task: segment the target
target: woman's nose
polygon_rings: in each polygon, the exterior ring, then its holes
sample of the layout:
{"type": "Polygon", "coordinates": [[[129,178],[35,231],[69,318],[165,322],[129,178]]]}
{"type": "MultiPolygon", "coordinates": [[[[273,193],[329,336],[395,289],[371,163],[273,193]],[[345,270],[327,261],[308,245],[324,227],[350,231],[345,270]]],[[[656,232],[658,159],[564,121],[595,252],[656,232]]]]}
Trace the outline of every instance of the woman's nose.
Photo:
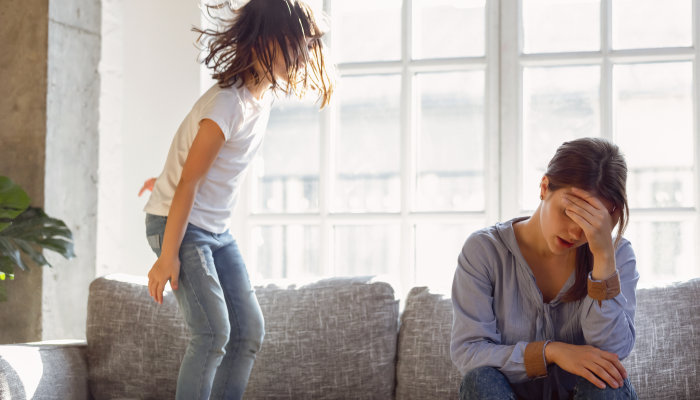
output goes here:
{"type": "Polygon", "coordinates": [[[583,231],[581,227],[575,224],[574,225],[570,227],[568,232],[571,237],[572,240],[573,238],[576,242],[577,241],[581,239],[583,235],[583,231]]]}

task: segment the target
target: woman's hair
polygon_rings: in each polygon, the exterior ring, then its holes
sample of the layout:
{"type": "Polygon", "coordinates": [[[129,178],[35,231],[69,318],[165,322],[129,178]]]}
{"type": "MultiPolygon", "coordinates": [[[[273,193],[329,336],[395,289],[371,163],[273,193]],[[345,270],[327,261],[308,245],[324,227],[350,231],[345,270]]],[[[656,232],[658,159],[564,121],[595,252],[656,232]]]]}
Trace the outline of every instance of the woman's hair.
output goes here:
{"type": "MultiPolygon", "coordinates": [[[[555,191],[562,188],[575,187],[588,191],[594,195],[608,200],[613,203],[616,210],[620,210],[620,217],[614,247],[618,246],[629,221],[629,209],[626,192],[627,168],[624,157],[618,146],[605,139],[599,138],[583,138],[564,143],[558,148],[554,156],[548,165],[545,175],[549,181],[548,190],[555,191]]],[[[562,301],[569,302],[583,299],[587,293],[587,278],[593,267],[593,256],[587,243],[576,249],[576,276],[574,285],[565,293],[562,301]]]]}
{"type": "Polygon", "coordinates": [[[328,103],[337,82],[337,72],[321,39],[325,32],[318,26],[325,21],[321,15],[315,15],[313,10],[304,2],[297,0],[250,0],[247,4],[237,9],[231,8],[228,2],[216,5],[207,5],[207,14],[223,28],[219,30],[192,28],[201,35],[196,42],[209,51],[203,63],[214,71],[212,75],[221,87],[230,87],[238,83],[240,88],[244,83],[244,73],[248,73],[254,78],[256,83],[260,82],[266,73],[270,78],[273,90],[282,90],[286,95],[293,94],[302,99],[309,89],[318,92],[317,100],[322,100],[321,109],[328,103]],[[288,84],[283,87],[275,78],[273,71],[273,63],[280,51],[285,61],[288,84]],[[220,15],[212,16],[212,9],[217,13],[229,11],[234,14],[228,18],[220,15]],[[256,58],[263,70],[263,76],[259,76],[254,67],[256,58]],[[311,38],[310,49],[307,49],[306,38],[311,38]]]}

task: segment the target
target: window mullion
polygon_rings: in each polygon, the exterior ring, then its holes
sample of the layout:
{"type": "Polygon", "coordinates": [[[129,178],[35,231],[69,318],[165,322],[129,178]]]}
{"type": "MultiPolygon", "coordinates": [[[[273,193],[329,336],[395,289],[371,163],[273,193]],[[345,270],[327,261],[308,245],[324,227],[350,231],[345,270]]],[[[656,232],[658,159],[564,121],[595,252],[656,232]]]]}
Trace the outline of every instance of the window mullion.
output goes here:
{"type": "Polygon", "coordinates": [[[521,168],[521,128],[519,122],[521,118],[521,67],[518,60],[521,48],[520,27],[520,1],[501,1],[500,24],[500,130],[501,134],[500,147],[500,206],[501,218],[511,218],[521,212],[520,202],[521,168]]]}
{"type": "Polygon", "coordinates": [[[601,21],[600,25],[601,29],[600,36],[601,44],[601,50],[603,57],[601,68],[600,93],[601,121],[601,130],[600,128],[601,137],[613,140],[613,124],[614,116],[613,112],[612,87],[612,73],[613,65],[610,59],[611,46],[612,40],[611,22],[612,0],[601,0],[601,21]]]}
{"type": "MultiPolygon", "coordinates": [[[[338,101],[339,91],[336,91],[334,100],[321,112],[320,142],[319,201],[319,240],[318,247],[319,251],[318,258],[322,275],[334,276],[333,244],[333,228],[328,222],[328,216],[330,212],[333,191],[334,157],[335,144],[334,139],[335,130],[337,126],[336,122],[338,118],[338,101]]],[[[333,18],[331,0],[324,0],[323,5],[324,11],[333,18]]],[[[336,36],[335,44],[333,31],[327,33],[332,50],[338,41],[336,36]]]]}
{"type": "Polygon", "coordinates": [[[499,91],[500,51],[500,4],[496,1],[488,1],[486,5],[485,13],[486,25],[486,45],[485,49],[487,62],[486,66],[485,111],[484,170],[484,185],[486,224],[492,224],[502,219],[499,194],[500,190],[499,172],[500,168],[500,146],[502,142],[499,119],[500,115],[499,111],[500,101],[499,91]]]}
{"type": "Polygon", "coordinates": [[[408,219],[413,203],[413,186],[414,176],[413,172],[414,134],[415,129],[413,125],[415,109],[414,104],[413,84],[414,80],[412,71],[408,68],[412,57],[411,23],[412,13],[412,0],[403,0],[402,9],[402,65],[401,116],[400,127],[401,137],[400,144],[401,152],[400,163],[401,185],[401,231],[399,269],[398,273],[402,287],[409,288],[413,286],[415,279],[415,253],[413,239],[413,227],[408,219]]]}
{"type": "MultiPolygon", "coordinates": [[[[700,63],[697,62],[700,60],[700,29],[698,29],[698,21],[700,21],[700,8],[697,1],[692,1],[692,17],[693,47],[695,51],[695,56],[693,62],[693,71],[694,75],[693,80],[693,99],[694,105],[693,110],[694,154],[694,161],[693,163],[695,183],[694,192],[694,207],[696,210],[700,209],[700,176],[698,166],[700,159],[700,87],[700,63]]],[[[700,247],[700,218],[696,216],[695,221],[695,239],[694,248],[696,249],[695,260],[695,276],[700,276],[700,255],[696,252],[700,247]]]]}

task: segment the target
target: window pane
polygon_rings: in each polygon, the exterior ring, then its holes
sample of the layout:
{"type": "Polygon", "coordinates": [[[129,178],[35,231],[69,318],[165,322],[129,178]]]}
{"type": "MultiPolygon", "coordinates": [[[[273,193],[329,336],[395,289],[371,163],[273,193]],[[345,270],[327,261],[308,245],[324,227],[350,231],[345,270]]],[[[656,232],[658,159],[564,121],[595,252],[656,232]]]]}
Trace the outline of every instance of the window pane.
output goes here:
{"type": "Polygon", "coordinates": [[[334,0],[332,4],[333,24],[332,35],[339,35],[333,38],[333,45],[332,50],[338,62],[388,61],[401,59],[401,18],[402,0],[384,0],[380,1],[368,0],[334,0]]]}
{"type": "Polygon", "coordinates": [[[398,212],[400,208],[400,103],[401,75],[382,75],[378,76],[344,77],[341,79],[340,100],[340,126],[336,150],[337,154],[334,211],[339,212],[398,212]]]}
{"type": "Polygon", "coordinates": [[[697,276],[695,260],[695,230],[693,221],[651,221],[635,222],[632,216],[632,221],[628,227],[625,237],[631,242],[637,259],[637,268],[640,275],[639,285],[650,285],[664,282],[686,280],[697,276]]]}
{"type": "Polygon", "coordinates": [[[256,267],[256,279],[302,278],[320,276],[323,272],[320,267],[318,254],[319,230],[318,226],[290,225],[283,225],[279,226],[260,226],[253,228],[252,237],[257,250],[253,254],[252,264],[256,267]]]}
{"type": "Polygon", "coordinates": [[[399,262],[400,230],[399,225],[362,225],[358,226],[335,226],[335,268],[337,276],[362,276],[384,274],[389,274],[398,276],[399,262]]]}
{"type": "Polygon", "coordinates": [[[613,0],[613,48],[618,49],[645,48],[674,47],[692,46],[692,0],[613,0]]]}
{"type": "Polygon", "coordinates": [[[669,63],[615,65],[614,70],[614,80],[615,140],[625,154],[628,167],[628,198],[631,208],[682,207],[694,206],[693,142],[693,80],[692,62],[669,63]]]}
{"type": "Polygon", "coordinates": [[[457,259],[467,238],[471,233],[484,227],[483,222],[478,222],[466,224],[435,224],[425,223],[416,225],[416,281],[415,286],[428,286],[432,288],[439,288],[446,291],[450,291],[457,264],[457,259]]]}
{"type": "Polygon", "coordinates": [[[523,0],[522,4],[524,32],[524,53],[533,53],[566,52],[583,51],[595,51],[600,50],[600,0],[523,0]]]}
{"type": "Polygon", "coordinates": [[[524,69],[523,95],[523,197],[522,202],[524,210],[535,210],[539,201],[539,184],[548,163],[557,149],[563,142],[583,137],[600,136],[600,68],[596,66],[528,68],[524,69]]]}
{"type": "Polygon", "coordinates": [[[413,0],[413,59],[479,56],[483,56],[485,47],[485,0],[413,0]]]}
{"type": "Polygon", "coordinates": [[[418,143],[417,154],[418,158],[415,209],[423,211],[478,211],[484,208],[484,71],[417,74],[417,91],[420,96],[420,105],[418,143]]]}
{"type": "Polygon", "coordinates": [[[318,210],[320,139],[320,115],[318,106],[295,99],[277,99],[272,109],[262,149],[255,164],[256,192],[254,212],[259,213],[293,213],[314,212],[318,210]]]}

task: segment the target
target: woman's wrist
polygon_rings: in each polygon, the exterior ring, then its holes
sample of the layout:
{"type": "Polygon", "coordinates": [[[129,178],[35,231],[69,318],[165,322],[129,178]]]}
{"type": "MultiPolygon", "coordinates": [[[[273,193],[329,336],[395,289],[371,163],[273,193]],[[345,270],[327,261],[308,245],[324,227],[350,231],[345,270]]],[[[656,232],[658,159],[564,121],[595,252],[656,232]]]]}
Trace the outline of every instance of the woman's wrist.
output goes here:
{"type": "Polygon", "coordinates": [[[591,275],[594,280],[602,281],[607,279],[611,277],[615,274],[616,270],[616,264],[614,254],[607,254],[610,252],[606,252],[602,254],[593,254],[594,263],[591,275]]]}

